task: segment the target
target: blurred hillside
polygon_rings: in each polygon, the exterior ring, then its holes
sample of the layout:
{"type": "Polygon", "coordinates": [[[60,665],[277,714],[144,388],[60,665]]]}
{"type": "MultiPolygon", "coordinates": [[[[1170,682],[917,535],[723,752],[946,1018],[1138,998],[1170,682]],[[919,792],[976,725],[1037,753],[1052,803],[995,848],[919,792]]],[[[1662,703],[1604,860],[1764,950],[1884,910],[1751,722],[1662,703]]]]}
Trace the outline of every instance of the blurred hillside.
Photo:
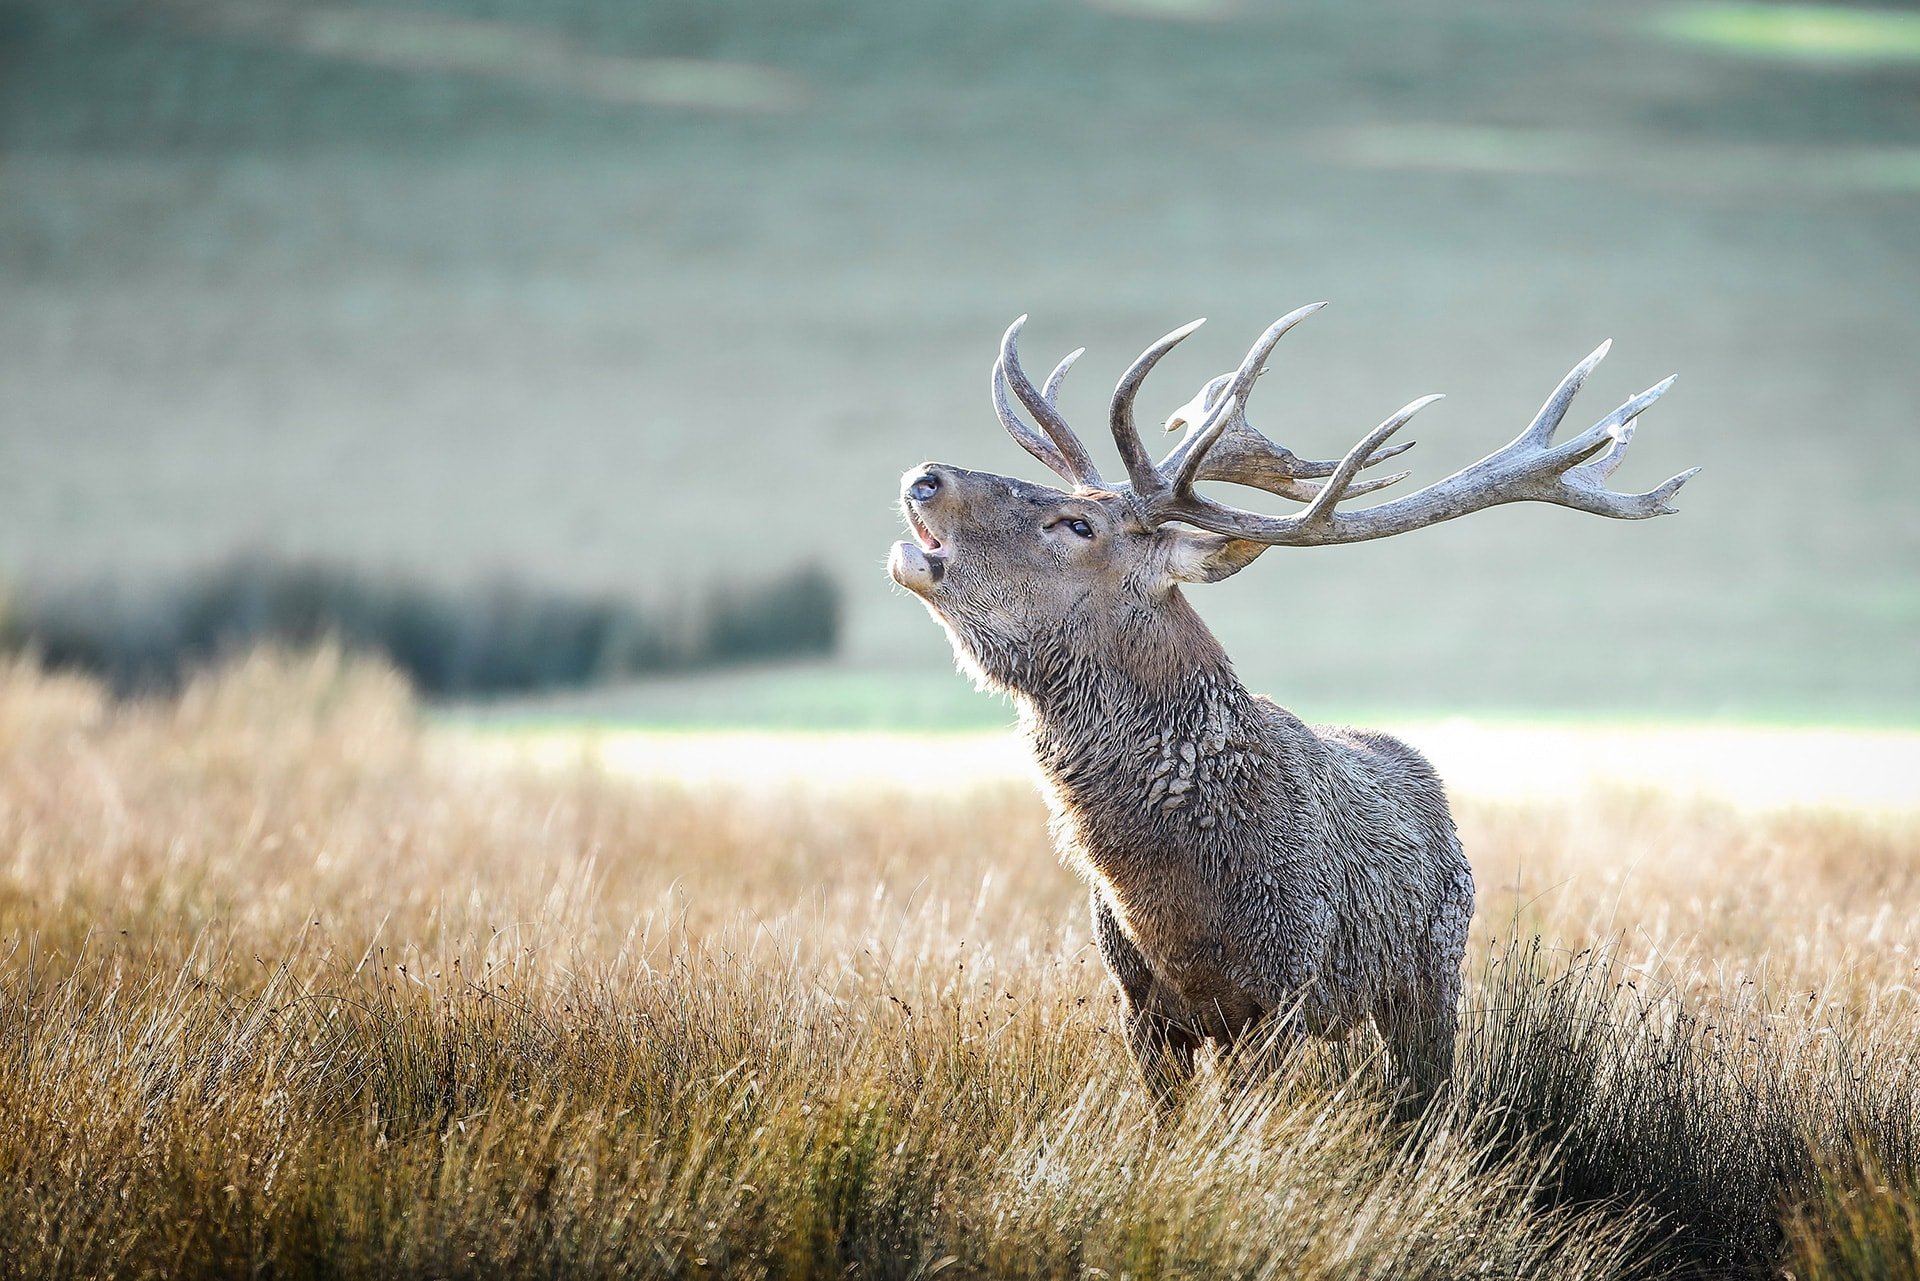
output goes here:
{"type": "Polygon", "coordinates": [[[1335,455],[1392,409],[1429,390],[1450,394],[1417,424],[1416,484],[1507,441],[1566,370],[1605,336],[1617,343],[1572,416],[1583,425],[1671,371],[1682,380],[1648,416],[1617,484],[1637,489],[1701,463],[1678,517],[1630,527],[1549,509],[1504,509],[1379,545],[1274,554],[1199,600],[1252,681],[1311,715],[1358,705],[1920,720],[1920,512],[1910,496],[1920,323],[1920,18],[1865,10],[1659,4],[984,0],[958,7],[857,0],[453,0],[319,5],[292,0],[8,0],[0,5],[0,576],[162,572],[250,546],[464,579],[502,571],[594,590],[684,584],[813,561],[847,586],[846,669],[867,680],[950,683],[944,637],[883,576],[899,472],[924,458],[1035,473],[991,415],[986,376],[1000,329],[1025,310],[1033,364],[1088,345],[1063,403],[1096,440],[1112,380],[1146,342],[1197,314],[1213,318],[1148,387],[1145,411],[1171,409],[1286,309],[1324,297],[1336,305],[1285,340],[1251,419],[1304,454],[1335,455]]]}

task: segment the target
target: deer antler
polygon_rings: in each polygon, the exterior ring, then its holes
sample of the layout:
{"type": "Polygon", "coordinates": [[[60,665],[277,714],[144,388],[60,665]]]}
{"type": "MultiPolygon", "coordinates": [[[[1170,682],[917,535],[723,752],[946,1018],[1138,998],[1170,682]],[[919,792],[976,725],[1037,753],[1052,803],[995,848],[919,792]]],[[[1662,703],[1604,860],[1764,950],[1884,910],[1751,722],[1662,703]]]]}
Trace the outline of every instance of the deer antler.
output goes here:
{"type": "MultiPolygon", "coordinates": [[[[1419,398],[1385,420],[1337,462],[1303,460],[1248,425],[1243,407],[1274,346],[1296,323],[1327,305],[1316,302],[1280,318],[1259,337],[1234,373],[1215,378],[1167,421],[1168,430],[1185,425],[1184,436],[1158,465],[1151,461],[1135,425],[1133,404],[1139,388],[1159,361],[1204,322],[1196,320],[1163,336],[1140,355],[1117,384],[1110,410],[1110,428],[1129,477],[1128,489],[1143,517],[1154,524],[1176,521],[1242,539],[1277,545],[1318,545],[1362,541],[1403,533],[1491,506],[1520,501],[1541,501],[1614,518],[1641,519],[1673,512],[1667,502],[1699,468],[1691,469],[1642,494],[1620,494],[1605,488],[1633,435],[1633,420],[1672,385],[1672,377],[1641,393],[1571,440],[1554,447],[1551,441],[1579,388],[1611,347],[1606,342],[1565,377],[1527,428],[1508,445],[1453,475],[1401,498],[1355,512],[1336,510],[1341,502],[1405,480],[1407,472],[1361,481],[1359,473],[1412,447],[1386,441],[1438,395],[1419,398]],[[1193,485],[1208,479],[1258,488],[1308,504],[1296,515],[1276,518],[1234,508],[1199,495],[1193,485]]],[[[1103,487],[1091,457],[1056,407],[1059,384],[1084,348],[1069,354],[1037,390],[1018,362],[1017,340],[1025,315],[1005,332],[993,377],[994,404],[1011,435],[1038,459],[1076,486],[1103,487]],[[1019,419],[1008,401],[1008,387],[1042,428],[1039,432],[1019,419]]]]}
{"type": "MultiPolygon", "coordinates": [[[[1403,533],[1491,506],[1520,501],[1542,501],[1612,518],[1642,519],[1673,512],[1667,501],[1699,470],[1691,469],[1642,494],[1619,494],[1603,484],[1617,467],[1634,433],[1633,420],[1673,385],[1671,377],[1637,395],[1574,438],[1555,447],[1551,442],[1577,391],[1610,348],[1606,342],[1568,374],[1526,429],[1507,445],[1457,473],[1402,498],[1356,512],[1338,511],[1338,503],[1365,490],[1354,481],[1360,470],[1387,455],[1380,447],[1421,409],[1442,397],[1422,397],[1389,417],[1350,450],[1300,514],[1271,518],[1222,505],[1177,484],[1148,507],[1155,521],[1176,520],[1230,536],[1277,545],[1321,545],[1361,541],[1403,533]]],[[[1194,437],[1194,451],[1207,448],[1204,432],[1194,437]]],[[[1183,472],[1198,472],[1189,458],[1183,472]]]]}

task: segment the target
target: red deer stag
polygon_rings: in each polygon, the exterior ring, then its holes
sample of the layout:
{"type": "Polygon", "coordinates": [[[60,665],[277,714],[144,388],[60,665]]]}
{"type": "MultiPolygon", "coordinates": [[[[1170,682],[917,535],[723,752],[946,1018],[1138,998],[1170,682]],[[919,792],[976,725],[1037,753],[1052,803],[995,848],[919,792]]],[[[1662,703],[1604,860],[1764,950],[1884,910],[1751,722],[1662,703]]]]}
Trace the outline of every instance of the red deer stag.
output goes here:
{"type": "Polygon", "coordinates": [[[1322,303],[1286,315],[1261,335],[1235,373],[1215,379],[1167,422],[1186,431],[1161,463],[1152,462],[1134,425],[1134,398],[1149,371],[1200,322],[1173,331],[1148,348],[1119,380],[1109,420],[1128,480],[1109,485],[1057,408],[1057,391],[1078,350],[1036,388],[1016,352],[1024,316],[1006,331],[992,375],[994,406],[1013,439],[1067,482],[1064,490],[931,462],[905,474],[901,506],[915,539],[894,546],[889,571],[947,630],[960,665],[984,688],[1010,694],[1043,777],[1060,855],[1089,881],[1097,945],[1123,996],[1129,1046],[1157,1099],[1170,1103],[1205,1039],[1227,1048],[1271,1015],[1282,1048],[1306,1034],[1338,1039],[1370,1016],[1381,1034],[1404,1106],[1415,1112],[1449,1081],[1473,885],[1439,778],[1421,755],[1392,737],[1359,729],[1310,727],[1265,697],[1250,693],[1179,587],[1231,576],[1272,545],[1311,546],[1389,537],[1495,505],[1532,499],[1626,520],[1662,515],[1691,471],[1635,496],[1606,489],[1642,412],[1671,385],[1663,381],[1560,445],[1552,440],[1577,391],[1608,349],[1604,344],[1563,380],[1531,423],[1511,443],[1450,477],[1396,500],[1349,512],[1340,503],[1405,478],[1362,479],[1361,472],[1409,447],[1386,443],[1432,396],[1397,411],[1335,463],[1304,461],[1247,425],[1243,408],[1275,342],[1322,303]],[[1249,485],[1304,504],[1298,513],[1275,517],[1234,509],[1195,491],[1204,480],[1249,485]],[[1009,402],[1009,389],[1038,427],[1023,421],[1009,402]]]}

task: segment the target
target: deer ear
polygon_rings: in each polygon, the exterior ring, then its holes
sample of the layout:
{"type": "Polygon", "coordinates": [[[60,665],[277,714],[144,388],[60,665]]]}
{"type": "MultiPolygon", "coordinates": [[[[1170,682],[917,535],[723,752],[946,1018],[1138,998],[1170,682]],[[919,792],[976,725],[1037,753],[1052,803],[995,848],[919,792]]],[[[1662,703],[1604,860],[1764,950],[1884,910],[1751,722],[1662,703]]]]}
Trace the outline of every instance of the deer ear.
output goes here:
{"type": "Polygon", "coordinates": [[[1268,544],[1197,530],[1178,528],[1163,528],[1159,536],[1167,543],[1165,570],[1169,582],[1209,583],[1218,581],[1238,572],[1267,549],[1268,544]]]}

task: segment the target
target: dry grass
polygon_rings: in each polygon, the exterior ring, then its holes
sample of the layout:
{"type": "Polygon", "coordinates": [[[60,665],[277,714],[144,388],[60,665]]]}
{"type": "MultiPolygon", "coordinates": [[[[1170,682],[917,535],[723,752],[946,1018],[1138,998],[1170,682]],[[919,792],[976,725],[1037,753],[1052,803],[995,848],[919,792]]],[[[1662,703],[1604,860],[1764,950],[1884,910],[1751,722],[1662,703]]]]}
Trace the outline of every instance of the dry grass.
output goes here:
{"type": "Polygon", "coordinates": [[[1133,1081],[1075,885],[1050,857],[1036,800],[1016,789],[950,799],[732,795],[458,767],[426,749],[405,690],[386,672],[325,656],[254,659],[163,704],[113,707],[94,686],[15,667],[0,672],[0,1268],[17,1276],[645,1276],[649,1275],[1610,1277],[1661,1272],[1856,1277],[1915,1259],[1920,1024],[1915,1002],[1920,821],[1819,815],[1758,819],[1636,795],[1552,808],[1468,808],[1461,816],[1482,895],[1456,1107],[1414,1132],[1384,1121],[1366,1045],[1312,1054],[1288,1079],[1245,1093],[1208,1081],[1176,1121],[1156,1124],[1133,1081]]]}

